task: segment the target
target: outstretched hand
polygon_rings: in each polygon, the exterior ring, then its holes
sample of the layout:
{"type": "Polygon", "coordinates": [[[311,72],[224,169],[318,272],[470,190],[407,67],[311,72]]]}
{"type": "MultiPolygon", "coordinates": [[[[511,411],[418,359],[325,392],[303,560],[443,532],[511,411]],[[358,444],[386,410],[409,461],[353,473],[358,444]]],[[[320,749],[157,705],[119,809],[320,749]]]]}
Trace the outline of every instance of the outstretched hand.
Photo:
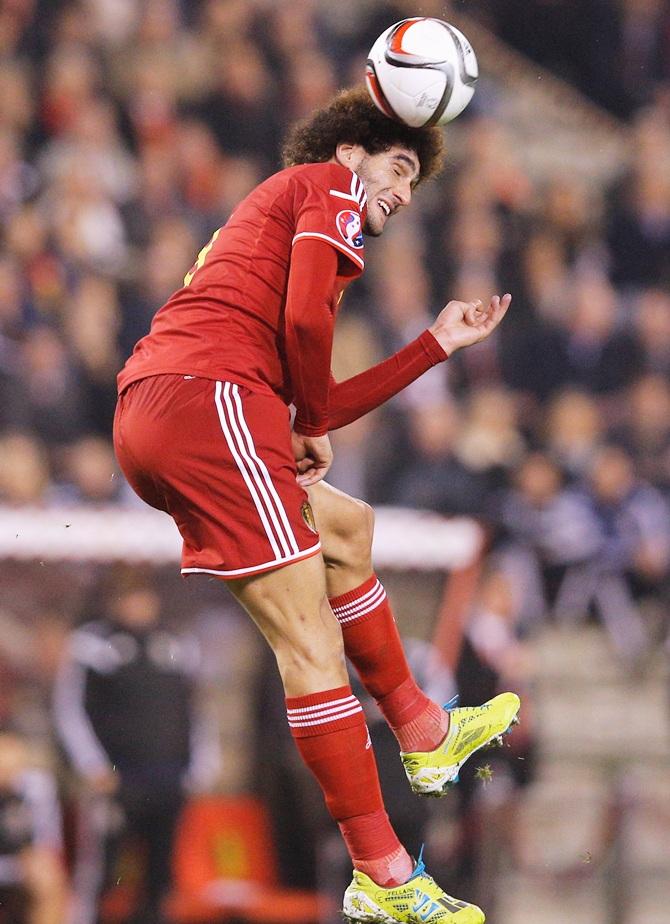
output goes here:
{"type": "Polygon", "coordinates": [[[451,301],[445,306],[429,329],[448,355],[463,347],[472,345],[485,339],[495,330],[506,313],[512,298],[510,294],[506,294],[501,298],[497,295],[492,297],[487,308],[484,308],[481,299],[471,302],[451,301]]]}

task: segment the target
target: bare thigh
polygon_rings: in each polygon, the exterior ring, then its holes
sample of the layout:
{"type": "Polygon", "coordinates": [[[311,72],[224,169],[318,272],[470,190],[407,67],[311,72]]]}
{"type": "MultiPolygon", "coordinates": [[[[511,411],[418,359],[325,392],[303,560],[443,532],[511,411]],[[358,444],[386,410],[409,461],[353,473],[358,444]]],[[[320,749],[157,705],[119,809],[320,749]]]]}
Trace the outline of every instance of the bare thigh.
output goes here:
{"type": "Polygon", "coordinates": [[[328,603],[324,562],[319,554],[309,558],[247,579],[228,581],[227,585],[253,619],[274,652],[287,696],[300,696],[344,686],[349,682],[346,668],[340,627],[328,603]]]}

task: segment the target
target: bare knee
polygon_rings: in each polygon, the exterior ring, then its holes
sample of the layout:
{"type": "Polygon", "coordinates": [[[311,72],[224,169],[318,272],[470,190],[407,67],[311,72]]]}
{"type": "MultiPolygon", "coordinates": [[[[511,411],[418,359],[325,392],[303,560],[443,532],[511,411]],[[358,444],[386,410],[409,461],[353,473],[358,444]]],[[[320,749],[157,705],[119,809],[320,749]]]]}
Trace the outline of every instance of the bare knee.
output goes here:
{"type": "Polygon", "coordinates": [[[323,555],[327,566],[334,567],[361,568],[369,573],[371,566],[371,553],[374,530],[374,513],[369,504],[340,493],[335,503],[330,503],[325,511],[317,510],[317,520],[322,540],[323,555]]]}
{"type": "Polygon", "coordinates": [[[350,554],[358,558],[364,555],[369,555],[371,551],[374,529],[374,513],[372,508],[365,502],[355,498],[349,498],[341,520],[337,525],[337,536],[346,546],[350,554]]]}

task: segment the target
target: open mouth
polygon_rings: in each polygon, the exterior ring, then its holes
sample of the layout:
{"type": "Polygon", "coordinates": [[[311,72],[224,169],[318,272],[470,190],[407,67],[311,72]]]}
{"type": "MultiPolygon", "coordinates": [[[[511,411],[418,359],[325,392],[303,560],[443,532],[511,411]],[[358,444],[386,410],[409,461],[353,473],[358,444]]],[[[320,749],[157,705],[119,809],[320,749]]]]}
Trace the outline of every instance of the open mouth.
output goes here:
{"type": "Polygon", "coordinates": [[[391,213],[391,209],[389,205],[384,200],[378,199],[378,203],[387,218],[391,213]]]}

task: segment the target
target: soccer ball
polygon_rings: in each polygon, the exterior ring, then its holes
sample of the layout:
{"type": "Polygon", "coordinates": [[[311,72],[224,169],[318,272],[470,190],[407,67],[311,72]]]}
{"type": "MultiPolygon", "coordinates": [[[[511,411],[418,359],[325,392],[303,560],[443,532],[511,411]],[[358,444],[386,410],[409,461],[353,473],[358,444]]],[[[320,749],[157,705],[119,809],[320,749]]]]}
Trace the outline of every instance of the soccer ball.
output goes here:
{"type": "Polygon", "coordinates": [[[371,48],[366,65],[366,85],[375,105],[385,114],[412,127],[439,125],[451,121],[462,112],[472,98],[478,76],[478,66],[474,50],[465,36],[453,26],[439,19],[423,17],[416,17],[403,20],[393,25],[380,35],[371,48]]]}

